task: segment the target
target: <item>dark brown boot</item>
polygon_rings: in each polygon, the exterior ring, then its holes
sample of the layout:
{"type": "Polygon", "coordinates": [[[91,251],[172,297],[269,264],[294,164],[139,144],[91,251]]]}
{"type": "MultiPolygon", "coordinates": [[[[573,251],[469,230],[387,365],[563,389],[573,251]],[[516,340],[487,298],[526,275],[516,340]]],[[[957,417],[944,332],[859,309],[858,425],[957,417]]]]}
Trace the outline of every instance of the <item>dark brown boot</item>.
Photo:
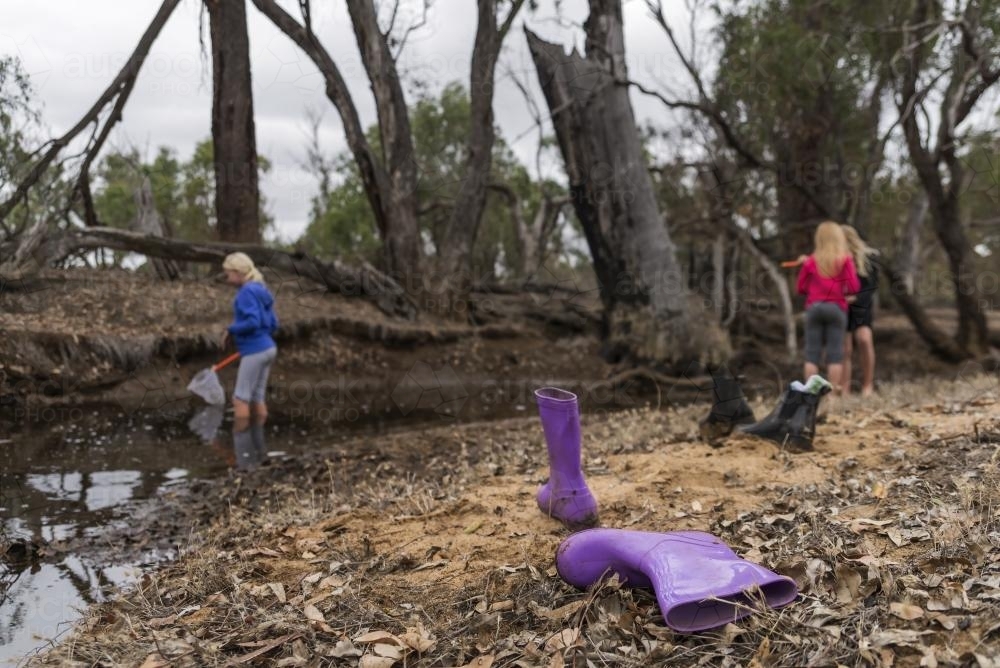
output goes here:
{"type": "Polygon", "coordinates": [[[701,438],[712,445],[719,445],[721,440],[728,436],[738,425],[751,424],[756,420],[738,382],[727,367],[723,366],[712,370],[714,403],[710,414],[698,423],[701,438]]]}

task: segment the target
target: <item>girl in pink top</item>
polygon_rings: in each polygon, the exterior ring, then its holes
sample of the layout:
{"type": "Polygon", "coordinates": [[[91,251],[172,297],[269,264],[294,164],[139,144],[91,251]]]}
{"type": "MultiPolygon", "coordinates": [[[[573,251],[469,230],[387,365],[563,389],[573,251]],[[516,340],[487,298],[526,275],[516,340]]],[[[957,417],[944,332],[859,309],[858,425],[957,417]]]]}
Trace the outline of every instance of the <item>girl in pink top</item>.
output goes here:
{"type": "Polygon", "coordinates": [[[815,234],[815,250],[811,256],[800,258],[803,262],[797,281],[797,292],[806,296],[805,339],[805,354],[804,379],[817,374],[825,348],[828,379],[833,386],[835,395],[840,393],[843,369],[843,339],[846,328],[848,307],[847,296],[857,293],[861,288],[853,260],[850,255],[845,235],[839,224],[830,221],[819,224],[815,234]]]}

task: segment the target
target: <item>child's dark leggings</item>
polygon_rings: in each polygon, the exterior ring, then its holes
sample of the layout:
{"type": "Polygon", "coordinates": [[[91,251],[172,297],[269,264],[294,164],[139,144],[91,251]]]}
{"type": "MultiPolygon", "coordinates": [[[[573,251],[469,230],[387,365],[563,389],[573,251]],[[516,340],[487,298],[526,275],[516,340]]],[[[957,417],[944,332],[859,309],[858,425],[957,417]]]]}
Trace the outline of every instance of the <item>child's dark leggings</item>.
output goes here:
{"type": "Polygon", "coordinates": [[[827,364],[837,364],[843,361],[843,342],[847,321],[847,313],[836,304],[831,302],[816,302],[808,307],[805,317],[805,357],[807,362],[820,366],[823,351],[825,346],[827,364]]]}

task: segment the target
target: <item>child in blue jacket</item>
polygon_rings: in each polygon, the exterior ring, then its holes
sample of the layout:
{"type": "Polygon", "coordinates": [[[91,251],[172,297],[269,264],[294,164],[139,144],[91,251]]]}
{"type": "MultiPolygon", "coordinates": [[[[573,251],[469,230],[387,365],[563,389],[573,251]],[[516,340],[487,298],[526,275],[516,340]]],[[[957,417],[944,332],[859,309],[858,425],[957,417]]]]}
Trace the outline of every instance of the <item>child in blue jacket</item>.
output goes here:
{"type": "Polygon", "coordinates": [[[235,429],[240,430],[248,425],[252,410],[256,424],[263,424],[267,417],[266,391],[269,372],[277,354],[277,348],[272,336],[278,328],[278,320],[273,309],[275,300],[263,282],[263,277],[249,256],[240,252],[227,255],[223,263],[228,283],[239,286],[234,302],[234,320],[221,337],[224,349],[232,339],[241,356],[233,398],[235,429]]]}

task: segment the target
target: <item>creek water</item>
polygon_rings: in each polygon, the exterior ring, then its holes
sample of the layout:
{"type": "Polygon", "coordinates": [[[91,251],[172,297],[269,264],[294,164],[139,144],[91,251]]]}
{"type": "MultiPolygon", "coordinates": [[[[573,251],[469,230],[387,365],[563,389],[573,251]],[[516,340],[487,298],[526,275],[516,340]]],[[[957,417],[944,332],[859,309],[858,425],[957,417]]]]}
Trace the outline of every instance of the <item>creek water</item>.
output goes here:
{"type": "Polygon", "coordinates": [[[233,434],[231,417],[220,411],[196,409],[182,416],[111,416],[74,409],[66,412],[53,411],[22,420],[0,434],[0,534],[12,547],[0,562],[0,666],[15,665],[26,655],[48,645],[71,627],[89,604],[106,600],[117,588],[134,583],[144,568],[174,557],[173,547],[161,544],[117,545],[106,537],[109,529],[128,525],[144,512],[155,512],[154,499],[165,494],[181,493],[190,480],[225,475],[232,469],[252,469],[267,457],[291,456],[314,440],[298,425],[280,424],[233,434]],[[44,552],[41,558],[31,558],[36,546],[44,552]]]}
{"type": "MultiPolygon", "coordinates": [[[[485,384],[486,389],[467,393],[454,413],[442,396],[428,402],[428,410],[421,411],[423,400],[407,404],[404,397],[393,397],[397,407],[365,404],[361,411],[317,410],[272,411],[272,420],[262,429],[233,434],[231,415],[193,401],[171,406],[171,413],[137,414],[70,408],[22,413],[0,435],[0,538],[14,541],[29,554],[34,544],[42,549],[41,559],[0,559],[0,666],[10,666],[57,641],[79,619],[90,604],[106,600],[120,588],[136,582],[144,570],[175,556],[174,546],[153,540],[125,546],[108,539],[109,529],[142,526],[141,515],[157,512],[163,495],[183,494],[190,481],[228,475],[230,471],[255,468],[265,458],[289,457],[360,433],[434,426],[451,421],[466,422],[532,415],[531,391],[512,392],[485,384]]],[[[581,410],[587,412],[595,402],[604,410],[631,408],[641,404],[638,396],[588,398],[581,394],[581,410]]]]}

